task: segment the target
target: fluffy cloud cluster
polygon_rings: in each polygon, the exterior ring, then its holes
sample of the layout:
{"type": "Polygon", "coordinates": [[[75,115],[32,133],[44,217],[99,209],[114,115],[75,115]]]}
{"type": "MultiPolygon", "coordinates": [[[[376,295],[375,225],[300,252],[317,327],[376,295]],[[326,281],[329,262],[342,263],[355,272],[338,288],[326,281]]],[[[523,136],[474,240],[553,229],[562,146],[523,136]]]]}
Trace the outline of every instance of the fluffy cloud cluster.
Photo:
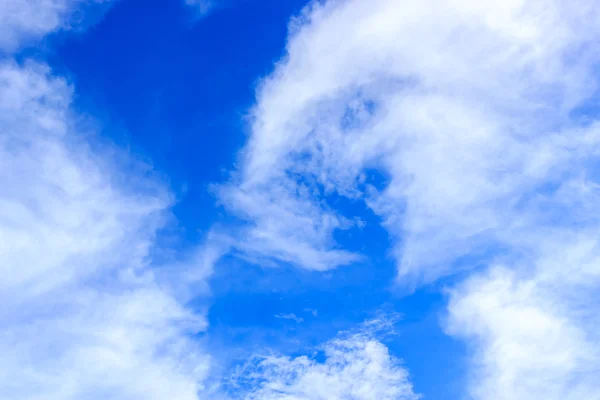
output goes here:
{"type": "Polygon", "coordinates": [[[597,398],[600,388],[592,376],[600,367],[597,330],[600,271],[597,234],[599,195],[597,159],[600,148],[600,132],[592,99],[597,92],[599,13],[594,1],[514,0],[499,2],[462,0],[403,2],[391,0],[313,2],[291,25],[286,56],[260,86],[252,116],[252,136],[242,155],[240,170],[220,194],[225,205],[246,222],[236,247],[260,263],[273,259],[309,269],[325,270],[352,262],[361,256],[340,248],[333,239],[337,229],[355,229],[355,217],[329,200],[339,197],[365,202],[379,217],[397,243],[393,249],[398,262],[398,283],[414,287],[466,268],[486,269],[451,291],[447,331],[466,339],[475,353],[471,394],[476,399],[597,398]]]}
{"type": "Polygon", "coordinates": [[[532,203],[539,187],[565,178],[572,160],[591,156],[598,140],[593,129],[571,129],[570,111],[595,88],[590,60],[594,55],[594,6],[581,1],[574,7],[546,1],[531,2],[509,1],[500,5],[464,0],[410,4],[378,0],[314,3],[292,25],[287,56],[261,86],[253,116],[252,137],[244,153],[244,162],[235,186],[224,189],[223,198],[229,207],[251,223],[242,246],[309,268],[323,269],[350,262],[356,258],[336,248],[331,239],[334,230],[352,228],[352,221],[326,203],[329,194],[365,199],[394,235],[403,236],[403,246],[398,251],[400,273],[431,280],[445,273],[449,260],[476,250],[486,251],[487,240],[527,221],[507,221],[506,217],[532,203]],[[371,170],[381,171],[389,182],[383,189],[369,183],[371,170]]]}
{"type": "Polygon", "coordinates": [[[245,365],[236,377],[234,388],[242,388],[242,394],[234,397],[246,400],[317,400],[340,399],[371,400],[416,400],[420,397],[415,394],[408,378],[408,374],[398,359],[390,355],[387,347],[367,332],[337,337],[322,346],[324,360],[318,361],[314,357],[302,356],[294,358],[283,356],[256,357],[245,365]]]}
{"type": "MultiPolygon", "coordinates": [[[[522,279],[513,271],[498,266],[485,276],[472,279],[454,295],[450,307],[449,332],[463,337],[474,345],[476,367],[472,372],[471,394],[473,398],[496,400],[542,398],[551,400],[568,399],[600,399],[597,375],[600,357],[598,349],[598,336],[595,328],[600,321],[597,315],[598,308],[596,294],[576,292],[586,288],[563,286],[558,282],[548,282],[539,277],[522,279]],[[588,299],[597,304],[584,304],[588,299]]],[[[598,290],[597,282],[587,286],[587,290],[598,290]]]]}
{"type": "MultiPolygon", "coordinates": [[[[0,398],[5,399],[83,399],[196,399],[208,370],[210,360],[194,336],[206,329],[205,316],[192,313],[171,293],[175,285],[201,282],[210,272],[210,266],[201,269],[203,253],[195,259],[196,273],[188,283],[157,279],[150,265],[150,252],[156,233],[168,221],[171,195],[150,169],[96,137],[93,123],[71,108],[72,89],[64,79],[54,76],[46,65],[31,61],[17,62],[7,58],[0,62],[0,223],[0,301],[2,305],[0,312],[0,398]]],[[[10,48],[17,48],[20,41],[52,31],[67,23],[62,18],[70,12],[71,2],[8,1],[0,6],[2,43],[10,48]]]]}

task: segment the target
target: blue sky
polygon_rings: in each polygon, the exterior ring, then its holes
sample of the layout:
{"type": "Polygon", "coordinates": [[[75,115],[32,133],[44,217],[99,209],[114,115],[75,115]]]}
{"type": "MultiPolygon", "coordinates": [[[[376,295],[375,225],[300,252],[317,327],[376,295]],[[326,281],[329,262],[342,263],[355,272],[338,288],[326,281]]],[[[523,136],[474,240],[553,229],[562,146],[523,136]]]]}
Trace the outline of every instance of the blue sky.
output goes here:
{"type": "Polygon", "coordinates": [[[596,374],[600,365],[598,294],[600,274],[598,161],[600,141],[597,112],[599,15],[592,1],[507,1],[500,4],[467,0],[427,1],[412,4],[390,0],[150,0],[60,0],[44,2],[10,0],[0,7],[0,268],[3,274],[0,349],[0,398],[13,399],[411,400],[416,399],[516,400],[600,399],[596,374]]]}

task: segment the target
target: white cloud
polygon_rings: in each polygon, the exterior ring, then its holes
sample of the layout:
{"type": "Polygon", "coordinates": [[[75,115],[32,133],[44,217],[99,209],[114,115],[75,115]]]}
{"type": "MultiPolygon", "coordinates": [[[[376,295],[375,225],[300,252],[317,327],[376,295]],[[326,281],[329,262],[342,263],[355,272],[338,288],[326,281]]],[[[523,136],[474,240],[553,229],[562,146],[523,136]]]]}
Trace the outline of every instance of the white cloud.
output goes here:
{"type": "Polygon", "coordinates": [[[255,399],[268,400],[324,400],[328,399],[385,400],[415,400],[420,397],[414,393],[406,371],[399,360],[390,355],[386,346],[365,330],[364,332],[340,336],[325,343],[322,347],[324,359],[319,361],[311,356],[288,357],[284,356],[273,356],[255,357],[241,368],[233,380],[234,398],[249,400],[255,399]]]}
{"type": "MultiPolygon", "coordinates": [[[[505,215],[513,211],[516,196],[529,193],[543,182],[550,181],[572,155],[564,149],[566,134],[549,141],[550,133],[562,128],[573,105],[594,88],[589,61],[594,36],[590,28],[597,17],[591,4],[579,2],[578,7],[565,7],[557,2],[549,2],[542,12],[540,1],[527,4],[514,0],[500,5],[463,0],[410,4],[378,0],[314,3],[292,26],[286,57],[260,87],[253,116],[251,140],[243,153],[242,170],[221,196],[226,206],[251,223],[242,241],[242,248],[314,269],[327,269],[356,260],[355,256],[335,247],[331,236],[335,230],[353,227],[341,213],[328,207],[324,199],[328,193],[367,199],[369,205],[384,218],[391,233],[404,238],[398,252],[400,274],[422,280],[432,280],[444,273],[449,260],[468,253],[505,225],[505,215]],[[364,183],[364,172],[377,168],[390,178],[389,186],[379,192],[364,183]]],[[[585,141],[578,132],[568,132],[574,142],[585,141]]]]}
{"type": "MultiPolygon", "coordinates": [[[[0,64],[0,272],[0,327],[0,399],[48,399],[195,399],[208,373],[210,359],[195,336],[207,328],[205,315],[191,313],[173,293],[176,286],[195,291],[204,286],[220,247],[211,242],[187,263],[195,270],[174,280],[175,274],[164,273],[178,266],[165,266],[158,279],[150,265],[150,253],[157,231],[167,223],[172,199],[165,185],[152,175],[152,169],[95,137],[92,123],[71,109],[72,89],[64,79],[54,76],[47,66],[39,62],[2,60],[0,64]]],[[[1,45],[8,50],[16,49],[23,42],[63,27],[74,2],[10,2],[0,5],[1,45]]]]}
{"type": "Polygon", "coordinates": [[[473,397],[478,399],[597,398],[600,388],[591,375],[600,368],[600,359],[592,349],[599,339],[593,326],[597,325],[599,277],[597,243],[599,194],[597,159],[600,147],[600,128],[586,101],[597,92],[599,16],[595,2],[551,0],[498,2],[463,0],[400,2],[392,0],[313,2],[292,24],[286,56],[260,85],[252,117],[251,136],[234,179],[222,189],[221,198],[230,210],[247,222],[236,246],[261,262],[272,258],[310,269],[325,270],[355,261],[357,256],[342,249],[333,240],[336,230],[352,228],[353,215],[327,201],[332,195],[363,201],[379,216],[396,242],[393,249],[398,263],[398,283],[410,286],[430,282],[464,267],[498,263],[504,266],[469,281],[452,292],[448,331],[467,339],[478,355],[473,367],[473,397]],[[375,169],[387,179],[385,188],[370,183],[369,175],[375,169]]]}
{"type": "MultiPolygon", "coordinates": [[[[484,276],[473,278],[453,294],[450,306],[449,332],[470,341],[476,350],[471,379],[471,393],[474,399],[499,400],[516,400],[538,398],[551,400],[600,399],[600,394],[597,373],[600,360],[598,325],[598,297],[589,291],[598,289],[598,282],[574,286],[558,281],[546,281],[538,275],[532,278],[519,277],[514,271],[499,267],[484,276]],[[596,304],[584,304],[585,300],[596,304]]],[[[597,249],[594,257],[596,271],[600,270],[597,249]]],[[[560,263],[559,269],[570,267],[560,263]]],[[[560,248],[559,253],[567,249],[560,248]]]]}
{"type": "MultiPolygon", "coordinates": [[[[110,0],[39,0],[35,1],[29,0],[3,0],[0,4],[0,51],[12,52],[28,42],[38,40],[50,33],[63,29],[70,29],[74,23],[82,22],[72,19],[81,6],[95,5],[110,2],[110,0]]],[[[81,19],[81,13],[78,18],[81,19]]]]}
{"type": "Polygon", "coordinates": [[[282,313],[275,315],[275,318],[282,319],[291,320],[297,323],[301,323],[305,320],[301,317],[299,317],[295,314],[293,313],[283,314],[285,313],[282,313]]]}
{"type": "Polygon", "coordinates": [[[136,399],[194,399],[207,372],[209,359],[191,336],[206,329],[205,318],[187,310],[160,286],[171,282],[158,282],[149,268],[148,252],[157,230],[165,223],[171,199],[164,187],[133,164],[121,165],[117,152],[97,143],[88,145],[89,132],[78,130],[78,118],[69,108],[71,90],[64,80],[52,76],[47,66],[30,62],[23,65],[8,61],[0,64],[0,270],[1,326],[0,397],[7,399],[125,398],[136,399]]]}
{"type": "MultiPolygon", "coordinates": [[[[354,228],[354,217],[328,203],[329,194],[363,201],[384,219],[384,225],[395,238],[400,282],[419,284],[453,272],[458,257],[497,258],[497,266],[452,290],[447,330],[469,341],[475,353],[471,394],[475,399],[598,398],[598,296],[600,274],[597,233],[599,127],[577,109],[596,89],[598,11],[593,1],[507,1],[498,3],[462,0],[402,2],[391,0],[333,1],[312,4],[292,25],[286,57],[260,87],[253,112],[252,135],[235,178],[218,191],[225,206],[247,222],[235,245],[250,261],[285,261],[308,269],[325,270],[356,261],[360,257],[335,245],[334,231],[354,228]],[[385,189],[370,184],[367,173],[375,168],[389,179],[385,189]]],[[[208,370],[208,358],[192,335],[206,328],[206,320],[183,307],[189,281],[204,292],[212,262],[229,244],[210,247],[191,262],[204,265],[181,282],[172,282],[172,268],[157,276],[149,266],[149,250],[158,229],[165,223],[170,203],[169,192],[143,169],[87,137],[78,116],[70,109],[71,88],[41,64],[4,61],[0,66],[0,295],[4,307],[0,313],[0,397],[9,399],[68,398],[195,399],[208,370]]],[[[352,396],[360,399],[415,398],[403,370],[381,342],[363,335],[335,339],[324,346],[327,358],[323,362],[307,357],[269,357],[257,359],[246,383],[252,386],[245,398],[306,399],[352,396]]],[[[65,27],[73,2],[10,2],[0,5],[0,47],[10,53],[26,42],[65,27]]]]}
{"type": "Polygon", "coordinates": [[[284,181],[279,185],[259,187],[253,186],[247,189],[245,183],[238,187],[234,186],[223,187],[220,191],[220,198],[230,210],[251,222],[251,228],[243,230],[237,243],[237,248],[244,252],[250,261],[260,263],[270,259],[274,259],[299,265],[309,269],[323,271],[358,260],[358,256],[343,250],[331,248],[331,233],[334,229],[351,225],[348,221],[324,211],[321,205],[308,202],[310,194],[306,187],[298,187],[293,181],[284,181]]]}

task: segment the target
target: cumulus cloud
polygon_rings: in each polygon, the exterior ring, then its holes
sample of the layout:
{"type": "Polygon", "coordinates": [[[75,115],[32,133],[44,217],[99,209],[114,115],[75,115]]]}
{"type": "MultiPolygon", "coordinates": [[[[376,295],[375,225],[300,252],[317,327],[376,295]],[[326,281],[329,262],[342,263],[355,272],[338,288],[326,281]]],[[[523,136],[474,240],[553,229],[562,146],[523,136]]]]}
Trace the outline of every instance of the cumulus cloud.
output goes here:
{"type": "Polygon", "coordinates": [[[591,99],[597,92],[599,17],[595,2],[551,0],[488,2],[465,0],[402,2],[390,0],[313,2],[291,23],[286,55],[259,87],[252,115],[250,140],[241,155],[240,168],[220,193],[224,205],[246,222],[239,235],[237,247],[259,262],[275,259],[309,269],[325,270],[356,261],[359,256],[340,247],[334,240],[337,230],[357,228],[347,210],[336,206],[335,197],[363,202],[377,214],[395,242],[393,252],[398,262],[398,284],[414,287],[466,268],[491,266],[489,272],[480,272],[452,291],[448,323],[450,332],[468,340],[474,352],[472,396],[477,399],[596,398],[599,388],[591,377],[600,366],[600,361],[593,349],[600,339],[593,328],[597,321],[600,268],[597,250],[598,167],[600,130],[591,99]]]}
{"type": "Polygon", "coordinates": [[[322,360],[318,360],[313,356],[290,357],[286,356],[257,356],[244,365],[232,380],[233,398],[249,400],[255,399],[268,400],[311,400],[342,399],[346,398],[360,400],[415,400],[420,397],[414,393],[407,373],[399,360],[389,354],[388,348],[375,338],[369,327],[378,326],[378,322],[371,322],[361,333],[343,334],[321,346],[322,360]]]}
{"type": "MultiPolygon", "coordinates": [[[[152,268],[150,255],[157,232],[171,217],[169,211],[172,199],[167,187],[154,176],[151,169],[98,138],[91,122],[71,109],[73,88],[42,63],[30,61],[18,62],[6,59],[0,62],[0,270],[0,301],[2,305],[0,312],[0,397],[4,399],[97,399],[116,398],[139,399],[196,399],[208,371],[210,359],[200,345],[196,336],[207,328],[205,315],[192,313],[173,293],[177,285],[193,287],[204,283],[216,254],[210,245],[193,257],[189,264],[197,268],[192,276],[179,279],[159,279],[152,268]]],[[[10,2],[0,5],[2,44],[14,49],[21,41],[50,32],[65,24],[63,17],[70,10],[71,2],[10,2]]]]}

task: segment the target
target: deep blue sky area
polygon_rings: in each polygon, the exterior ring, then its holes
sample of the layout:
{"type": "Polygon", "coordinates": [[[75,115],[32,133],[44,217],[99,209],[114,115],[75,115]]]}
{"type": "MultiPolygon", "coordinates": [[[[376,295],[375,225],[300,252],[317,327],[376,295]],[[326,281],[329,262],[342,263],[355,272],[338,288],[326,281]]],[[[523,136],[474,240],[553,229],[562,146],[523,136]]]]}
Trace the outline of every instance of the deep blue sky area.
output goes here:
{"type": "Polygon", "coordinates": [[[55,38],[58,46],[49,59],[53,67],[69,76],[76,88],[77,106],[102,120],[106,134],[150,160],[158,171],[166,171],[174,191],[182,197],[174,210],[180,221],[185,221],[185,237],[192,241],[214,221],[214,200],[207,190],[207,185],[226,178],[247,135],[247,114],[253,103],[255,85],[273,69],[274,63],[283,55],[289,18],[301,10],[307,1],[233,0],[207,15],[196,18],[182,2],[167,0],[125,0],[116,3],[99,22],[81,34],[55,38]]]}
{"type": "MultiPolygon", "coordinates": [[[[79,34],[53,37],[56,47],[47,58],[54,69],[69,77],[76,89],[76,107],[103,122],[103,134],[151,162],[157,171],[167,177],[179,200],[174,212],[179,222],[181,245],[197,243],[222,214],[209,190],[209,184],[225,181],[235,166],[236,158],[248,135],[247,113],[253,105],[256,84],[271,71],[284,53],[289,19],[301,10],[307,1],[289,0],[245,0],[233,1],[198,19],[178,0],[122,0],[109,10],[101,21],[79,34]]],[[[416,391],[431,399],[455,399],[464,383],[463,347],[441,331],[439,323],[445,300],[437,289],[427,287],[408,297],[394,295],[395,263],[388,253],[389,238],[374,216],[364,206],[340,199],[349,214],[358,213],[367,224],[363,229],[339,233],[338,241],[353,251],[369,253],[368,261],[321,274],[288,267],[263,269],[231,257],[221,260],[211,281],[213,296],[209,316],[213,346],[230,357],[222,362],[237,362],[248,354],[266,346],[293,354],[323,342],[373,316],[382,308],[403,315],[395,334],[385,338],[391,352],[407,362],[416,391]],[[293,313],[301,322],[279,317],[293,313]]]]}

